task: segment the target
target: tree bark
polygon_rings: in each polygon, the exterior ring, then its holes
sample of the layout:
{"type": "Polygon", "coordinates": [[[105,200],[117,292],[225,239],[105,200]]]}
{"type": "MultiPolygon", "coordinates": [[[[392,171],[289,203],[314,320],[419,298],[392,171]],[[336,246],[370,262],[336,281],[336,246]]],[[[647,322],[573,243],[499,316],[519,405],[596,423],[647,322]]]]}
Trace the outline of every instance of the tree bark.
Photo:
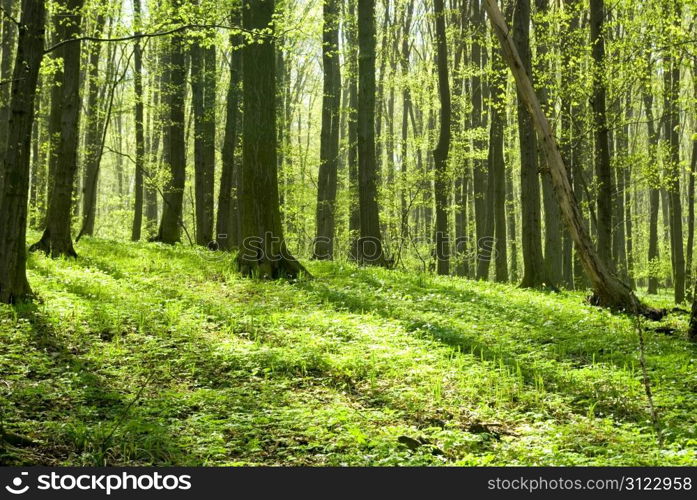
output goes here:
{"type": "Polygon", "coordinates": [[[339,150],[340,111],[341,101],[341,80],[339,60],[339,4],[337,0],[324,0],[323,5],[323,87],[320,153],[316,214],[316,235],[313,247],[313,259],[332,260],[334,255],[335,220],[339,150]]]}
{"type": "Polygon", "coordinates": [[[357,260],[363,264],[386,266],[386,261],[383,252],[379,218],[379,211],[377,197],[377,171],[375,142],[375,0],[358,0],[358,45],[359,49],[358,64],[358,108],[357,119],[358,137],[358,178],[360,233],[357,248],[357,260]]]}
{"type": "MultiPolygon", "coordinates": [[[[670,236],[673,277],[674,298],[676,303],[681,303],[685,297],[685,263],[683,241],[681,191],[680,186],[680,124],[678,105],[680,86],[680,63],[670,52],[672,48],[666,48],[664,54],[663,67],[664,83],[664,139],[668,145],[668,154],[664,161],[666,166],[669,215],[670,221],[670,236]]],[[[666,12],[676,16],[673,22],[680,24],[680,7],[672,2],[666,2],[666,12]],[[674,11],[671,5],[677,10],[674,11]]]]}
{"type": "MultiPolygon", "coordinates": [[[[219,248],[223,250],[230,250],[240,247],[240,227],[238,203],[239,172],[238,149],[240,121],[242,64],[242,56],[240,48],[243,42],[240,34],[231,34],[231,44],[233,48],[230,58],[230,77],[227,95],[225,133],[221,157],[222,161],[216,230],[219,248]]],[[[241,19],[240,12],[236,11],[233,15],[233,24],[239,24],[241,19]]]]}
{"type": "Polygon", "coordinates": [[[612,213],[614,194],[609,148],[608,130],[606,112],[606,93],[604,69],[605,65],[604,20],[605,13],[604,0],[590,0],[590,24],[593,65],[593,93],[592,100],[595,146],[595,155],[594,160],[597,189],[597,204],[598,254],[606,263],[608,267],[612,268],[612,213]]]}
{"type": "MultiPolygon", "coordinates": [[[[144,166],[145,154],[144,125],[143,90],[142,71],[142,50],[139,39],[136,39],[134,49],[134,70],[135,114],[135,140],[136,144],[135,167],[134,206],[134,215],[131,234],[131,241],[140,241],[143,211],[144,166]]],[[[135,33],[136,35],[140,34],[141,14],[141,0],[133,0],[134,22],[136,26],[135,33]]]]}
{"type": "Polygon", "coordinates": [[[23,0],[17,51],[12,78],[7,148],[3,161],[2,175],[3,179],[0,195],[0,303],[13,303],[30,298],[32,293],[26,275],[26,231],[30,160],[31,136],[34,117],[34,101],[36,93],[39,71],[44,51],[45,9],[44,2],[32,0],[23,0]]]}
{"type": "MultiPolygon", "coordinates": [[[[186,75],[183,36],[180,32],[172,35],[167,66],[165,70],[168,74],[166,87],[165,87],[169,119],[165,127],[164,151],[163,156],[164,163],[170,174],[165,184],[163,200],[163,211],[158,234],[156,240],[169,244],[173,244],[180,241],[182,220],[183,198],[185,183],[186,157],[185,143],[185,96],[186,92],[185,83],[186,75]]],[[[173,4],[176,10],[181,7],[182,0],[174,0],[173,4]]]]}
{"type": "Polygon", "coordinates": [[[494,223],[494,246],[495,280],[499,282],[508,282],[506,218],[506,170],[504,156],[505,96],[505,66],[499,50],[492,50],[492,67],[490,123],[489,168],[493,191],[492,203],[493,207],[492,219],[494,223]]]}
{"type": "Polygon", "coordinates": [[[296,277],[305,271],[301,264],[289,253],[283,236],[278,193],[277,163],[275,51],[273,17],[275,4],[273,0],[245,0],[243,4],[243,25],[246,30],[253,30],[262,43],[247,44],[243,50],[243,88],[245,117],[254,117],[254,121],[246,118],[243,125],[243,155],[239,201],[242,243],[237,259],[237,266],[243,275],[272,279],[283,277],[296,277]],[[271,29],[268,35],[258,31],[271,29]]]}
{"type": "Polygon", "coordinates": [[[448,193],[450,189],[447,167],[451,136],[450,128],[451,124],[451,97],[450,93],[446,30],[443,0],[434,0],[434,7],[436,34],[438,83],[440,102],[440,126],[438,142],[433,152],[435,171],[434,193],[436,206],[435,251],[437,263],[436,270],[438,275],[449,275],[449,247],[448,224],[448,193]]]}
{"type": "Polygon", "coordinates": [[[213,239],[214,213],[215,144],[215,77],[216,73],[215,60],[216,59],[214,46],[203,45],[201,39],[197,39],[192,42],[190,51],[191,71],[192,103],[194,119],[194,156],[196,241],[198,245],[207,246],[213,239]]]}
{"type": "MultiPolygon", "coordinates": [[[[11,78],[13,71],[12,65],[17,34],[17,27],[11,20],[9,16],[14,16],[16,13],[15,5],[17,4],[16,0],[2,0],[2,5],[4,12],[2,19],[2,56],[0,60],[0,80],[7,83],[11,78]]],[[[2,172],[3,156],[7,148],[8,132],[8,124],[10,116],[10,98],[11,84],[5,83],[0,86],[0,191],[2,188],[2,172]]]]}
{"type": "MultiPolygon", "coordinates": [[[[521,163],[521,202],[522,224],[522,244],[524,271],[521,287],[541,287],[548,283],[546,275],[542,251],[541,228],[540,185],[537,164],[537,145],[531,117],[527,109],[520,89],[518,89],[518,122],[521,163]]],[[[532,73],[529,36],[530,14],[530,0],[519,0],[516,4],[514,15],[514,29],[513,38],[522,62],[522,67],[530,80],[532,73]]]]}
{"type": "MultiPolygon", "coordinates": [[[[60,85],[60,135],[58,139],[56,159],[52,182],[53,187],[46,218],[46,225],[41,239],[30,247],[30,251],[41,251],[53,257],[64,256],[77,257],[72,241],[71,230],[72,200],[77,164],[79,137],[80,97],[80,70],[81,42],[76,41],[65,45],[58,49],[63,59],[63,70],[60,85]]],[[[85,0],[64,0],[61,4],[61,10],[57,17],[57,39],[64,40],[79,37],[82,19],[81,9],[85,0]]]]}

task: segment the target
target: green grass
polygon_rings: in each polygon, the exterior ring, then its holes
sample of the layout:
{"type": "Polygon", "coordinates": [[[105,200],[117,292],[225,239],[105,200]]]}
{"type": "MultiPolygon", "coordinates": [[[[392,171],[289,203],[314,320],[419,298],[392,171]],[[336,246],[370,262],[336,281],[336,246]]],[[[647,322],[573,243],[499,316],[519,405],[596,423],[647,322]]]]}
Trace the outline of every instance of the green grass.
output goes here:
{"type": "Polygon", "coordinates": [[[330,263],[306,263],[316,279],[296,282],[261,282],[237,277],[229,258],[189,248],[83,239],[78,246],[79,260],[54,260],[36,254],[29,257],[30,281],[41,300],[17,307],[0,306],[0,415],[5,431],[27,438],[12,445],[0,444],[0,462],[7,464],[136,465],[638,465],[697,464],[697,347],[684,340],[687,316],[675,314],[663,322],[677,329],[673,335],[655,332],[646,324],[647,361],[661,424],[662,447],[650,422],[638,359],[637,337],[631,319],[586,305],[582,294],[525,291],[512,286],[330,263]]]}

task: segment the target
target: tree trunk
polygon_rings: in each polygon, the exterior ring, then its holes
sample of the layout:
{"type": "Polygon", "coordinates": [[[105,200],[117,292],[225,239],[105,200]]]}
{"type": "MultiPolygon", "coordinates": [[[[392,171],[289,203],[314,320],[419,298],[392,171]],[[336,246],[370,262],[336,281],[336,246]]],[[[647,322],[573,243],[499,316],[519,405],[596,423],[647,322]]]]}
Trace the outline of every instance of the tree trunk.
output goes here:
{"type": "Polygon", "coordinates": [[[44,50],[45,10],[44,2],[32,0],[22,0],[21,27],[19,31],[17,51],[12,78],[7,148],[3,161],[3,180],[0,195],[0,302],[13,303],[29,298],[32,294],[26,275],[26,231],[30,160],[31,136],[34,114],[34,100],[36,93],[39,71],[44,50]]]}
{"type": "Polygon", "coordinates": [[[592,100],[595,146],[595,155],[594,160],[597,189],[597,204],[598,254],[605,262],[608,267],[612,268],[612,213],[614,194],[609,149],[609,144],[606,111],[606,93],[604,68],[605,64],[604,19],[605,15],[604,0],[590,0],[590,24],[593,65],[593,93],[592,100]]]}
{"type": "MultiPolygon", "coordinates": [[[[136,150],[135,165],[134,208],[134,215],[131,234],[131,241],[140,241],[143,210],[143,188],[145,147],[144,140],[144,120],[143,97],[142,66],[142,50],[139,39],[136,39],[134,49],[134,80],[135,102],[135,134],[136,150]]],[[[133,0],[134,22],[136,26],[135,33],[136,35],[140,34],[141,14],[141,0],[133,0]]]]}
{"type": "MultiPolygon", "coordinates": [[[[477,253],[476,260],[476,279],[486,279],[488,275],[491,249],[486,243],[487,235],[485,231],[487,218],[494,215],[486,211],[487,178],[486,163],[477,156],[484,147],[483,141],[479,139],[473,139],[473,148],[475,157],[473,161],[472,172],[474,203],[475,233],[477,253]]],[[[470,121],[472,129],[476,131],[484,126],[483,122],[482,89],[482,52],[484,44],[485,23],[483,12],[480,5],[480,0],[472,0],[471,5],[472,12],[471,16],[474,32],[472,41],[471,58],[472,72],[471,83],[471,97],[472,105],[470,121]]]]}
{"type": "Polygon", "coordinates": [[[261,37],[263,43],[249,44],[243,48],[243,88],[245,117],[255,117],[254,121],[246,118],[243,124],[243,156],[239,199],[242,245],[236,264],[243,275],[274,279],[282,277],[296,277],[305,269],[287,250],[282,228],[278,193],[277,164],[275,47],[273,28],[274,0],[245,0],[243,7],[243,25],[245,29],[255,31],[255,37],[261,37]]]}
{"type": "Polygon", "coordinates": [[[357,117],[359,217],[360,221],[360,236],[357,247],[357,257],[359,262],[364,264],[385,266],[386,262],[383,252],[379,220],[379,211],[377,197],[377,171],[375,142],[375,0],[358,0],[358,45],[359,49],[358,64],[358,112],[357,117]]]}
{"type": "Polygon", "coordinates": [[[435,250],[437,265],[436,270],[438,275],[449,275],[449,248],[448,225],[448,193],[450,189],[447,169],[447,165],[451,136],[450,130],[451,122],[451,98],[450,94],[446,32],[443,0],[434,0],[434,8],[436,32],[438,81],[440,104],[440,128],[438,142],[433,152],[435,171],[434,191],[436,207],[435,250]]]}
{"type": "Polygon", "coordinates": [[[506,96],[505,87],[505,66],[499,51],[492,50],[492,67],[490,123],[489,169],[493,186],[493,209],[492,218],[495,230],[494,237],[494,243],[495,281],[504,282],[508,281],[506,218],[506,171],[504,155],[505,100],[506,96]]]}
{"type": "MultiPolygon", "coordinates": [[[[674,299],[676,303],[681,303],[685,297],[685,262],[683,244],[682,213],[680,181],[680,158],[679,151],[681,130],[678,107],[678,103],[680,87],[680,63],[670,52],[672,48],[667,48],[664,53],[663,63],[664,87],[664,139],[668,144],[668,154],[664,161],[666,166],[669,215],[670,221],[670,237],[673,274],[674,299]]],[[[674,22],[680,24],[680,8],[676,5],[677,13],[671,8],[672,2],[667,2],[667,12],[677,15],[674,22]]]]}
{"type": "MultiPolygon", "coordinates": [[[[80,95],[80,57],[81,42],[77,41],[62,46],[58,50],[63,59],[63,70],[60,85],[60,100],[61,122],[55,166],[52,182],[53,187],[46,218],[46,226],[40,240],[30,247],[30,251],[41,251],[53,257],[64,256],[76,257],[71,234],[72,197],[76,173],[79,141],[80,95]]],[[[82,18],[81,10],[85,0],[65,0],[61,5],[57,34],[59,41],[79,37],[82,18]]]]}
{"type": "MultiPolygon", "coordinates": [[[[689,294],[694,294],[693,281],[693,271],[692,267],[693,261],[693,255],[695,220],[695,209],[694,205],[695,199],[695,175],[697,175],[697,137],[693,136],[692,143],[692,151],[688,181],[688,196],[687,200],[688,206],[688,228],[686,258],[686,287],[689,294]]],[[[697,100],[697,57],[693,57],[693,73],[692,77],[693,83],[693,96],[697,100]]]]}
{"type": "Polygon", "coordinates": [[[338,164],[339,156],[339,134],[341,95],[341,80],[339,60],[339,4],[337,0],[326,0],[323,4],[323,91],[320,154],[316,214],[316,236],[313,247],[313,259],[332,260],[334,253],[335,221],[338,164]]]}
{"type": "MultiPolygon", "coordinates": [[[[537,164],[537,145],[531,117],[527,109],[520,89],[518,89],[518,122],[521,160],[521,202],[522,224],[522,243],[524,271],[521,287],[541,287],[548,283],[546,275],[542,251],[541,232],[540,185],[537,164]]],[[[530,80],[532,74],[529,38],[530,12],[530,0],[520,0],[516,3],[514,17],[514,30],[513,37],[522,62],[522,67],[530,80]]]]}
{"type": "MultiPolygon", "coordinates": [[[[226,113],[226,126],[221,157],[222,165],[218,203],[217,224],[216,228],[218,245],[223,250],[230,250],[240,247],[240,235],[238,201],[239,174],[238,149],[238,139],[240,123],[241,91],[240,87],[242,75],[242,54],[238,47],[243,43],[240,34],[231,34],[231,43],[233,47],[230,64],[230,80],[227,94],[226,113]]],[[[233,24],[239,24],[241,17],[238,10],[233,15],[233,24]]]]}
{"type": "Polygon", "coordinates": [[[194,119],[194,153],[196,241],[198,245],[207,246],[213,239],[214,211],[215,143],[215,76],[216,72],[215,61],[215,49],[212,45],[203,47],[200,40],[194,40],[191,45],[190,53],[191,69],[192,104],[194,119]]]}
{"type": "Polygon", "coordinates": [[[17,0],[2,0],[2,6],[4,13],[2,17],[2,56],[0,62],[0,79],[3,83],[0,87],[0,191],[2,188],[2,171],[3,157],[7,148],[8,132],[8,124],[10,116],[10,98],[11,84],[9,84],[13,71],[12,65],[17,34],[17,27],[9,17],[16,14],[15,4],[17,0]]]}
{"type": "Polygon", "coordinates": [[[645,83],[643,90],[643,96],[648,133],[648,153],[650,170],[649,175],[649,233],[648,252],[649,272],[647,293],[655,295],[658,291],[658,279],[654,272],[654,268],[653,264],[658,262],[659,258],[658,231],[659,204],[660,202],[660,174],[657,162],[657,152],[659,139],[658,132],[654,122],[653,105],[653,97],[649,88],[647,88],[648,83],[645,83]]]}
{"type": "Polygon", "coordinates": [[[347,129],[348,127],[348,150],[347,154],[349,185],[349,260],[358,260],[358,239],[360,235],[359,187],[358,160],[358,125],[357,121],[358,103],[358,60],[356,0],[348,0],[348,17],[345,30],[347,51],[347,67],[349,95],[347,129]]]}
{"type": "MultiPolygon", "coordinates": [[[[180,242],[183,208],[183,197],[185,185],[186,155],[185,144],[185,96],[186,92],[185,83],[186,78],[183,36],[180,32],[171,36],[169,55],[165,71],[168,72],[167,84],[164,88],[166,96],[169,119],[165,126],[165,135],[163,160],[170,173],[164,188],[163,211],[158,234],[156,240],[170,244],[180,242]]],[[[181,0],[173,0],[175,10],[181,7],[181,0]]]]}
{"type": "Polygon", "coordinates": [[[494,32],[502,47],[504,56],[515,78],[520,97],[527,107],[543,146],[561,213],[568,230],[580,250],[580,254],[585,270],[592,282],[595,291],[593,303],[613,309],[648,315],[655,318],[661,316],[663,312],[654,310],[640,303],[629,287],[616,278],[607,268],[594,248],[584,223],[566,172],[565,166],[550,126],[537,98],[531,82],[515,46],[510,38],[507,26],[495,0],[484,0],[494,32]]]}

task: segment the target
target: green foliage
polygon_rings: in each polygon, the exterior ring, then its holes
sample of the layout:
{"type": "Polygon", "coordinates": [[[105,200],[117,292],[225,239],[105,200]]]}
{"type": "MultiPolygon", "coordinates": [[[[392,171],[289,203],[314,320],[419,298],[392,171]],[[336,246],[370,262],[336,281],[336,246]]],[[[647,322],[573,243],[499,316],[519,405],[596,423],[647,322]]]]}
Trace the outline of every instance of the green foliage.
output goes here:
{"type": "MultiPolygon", "coordinates": [[[[512,286],[330,263],[307,263],[316,279],[298,282],[261,282],[237,277],[230,256],[175,246],[125,243],[85,238],[78,245],[79,260],[52,260],[34,253],[30,258],[30,280],[40,299],[36,304],[0,307],[0,418],[5,431],[26,437],[31,443],[17,447],[0,443],[0,462],[7,464],[116,465],[423,465],[446,464],[471,465],[638,465],[697,464],[697,377],[695,347],[679,336],[646,330],[647,358],[665,445],[660,449],[649,420],[638,363],[637,341],[630,319],[588,306],[581,294],[523,291],[512,286]]],[[[680,332],[686,328],[685,316],[669,316],[668,325],[680,332]]]]}

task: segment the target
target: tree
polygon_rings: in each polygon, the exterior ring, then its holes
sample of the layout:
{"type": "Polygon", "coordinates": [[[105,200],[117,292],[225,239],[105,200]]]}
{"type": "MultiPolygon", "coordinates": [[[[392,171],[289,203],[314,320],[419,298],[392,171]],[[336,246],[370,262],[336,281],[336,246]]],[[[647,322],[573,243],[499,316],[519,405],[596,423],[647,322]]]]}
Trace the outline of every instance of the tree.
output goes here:
{"type": "MultiPolygon", "coordinates": [[[[524,268],[524,273],[521,286],[526,287],[540,287],[549,283],[546,275],[542,252],[541,233],[540,188],[537,164],[537,143],[531,117],[525,104],[520,87],[518,93],[518,129],[520,145],[521,167],[521,202],[522,224],[522,245],[524,268]]],[[[529,37],[530,13],[530,0],[518,0],[515,5],[513,37],[520,57],[523,69],[530,79],[532,73],[529,37]]]]}
{"type": "MultiPolygon", "coordinates": [[[[186,90],[185,86],[186,72],[183,33],[177,32],[171,36],[170,48],[167,60],[167,66],[165,70],[168,74],[165,89],[169,119],[165,126],[165,132],[163,162],[168,170],[169,175],[164,189],[163,210],[158,234],[155,239],[164,243],[173,244],[179,241],[181,236],[183,197],[185,185],[186,156],[185,123],[184,115],[186,90]]],[[[172,0],[175,11],[182,6],[182,0],[172,0]]]]}
{"type": "Polygon", "coordinates": [[[45,8],[44,2],[38,2],[34,0],[23,0],[18,39],[18,45],[12,79],[8,133],[7,150],[4,156],[2,172],[3,177],[2,188],[0,192],[0,302],[11,303],[23,300],[31,296],[31,291],[26,274],[26,233],[29,180],[31,137],[34,115],[34,104],[40,67],[44,52],[45,8]]]}
{"type": "Polygon", "coordinates": [[[506,170],[504,158],[504,137],[506,84],[504,71],[505,67],[500,51],[492,50],[492,70],[490,116],[490,140],[488,157],[492,198],[492,209],[491,219],[493,223],[495,240],[494,245],[495,278],[499,283],[508,281],[506,215],[506,170]]]}
{"type": "Polygon", "coordinates": [[[551,128],[515,45],[510,38],[507,26],[495,0],[485,0],[486,9],[494,32],[502,48],[503,54],[516,81],[519,96],[531,115],[536,130],[539,135],[550,172],[557,201],[567,229],[577,245],[584,268],[594,287],[593,303],[609,308],[647,315],[656,318],[664,314],[641,303],[635,296],[630,288],[610,272],[594,248],[584,223],[570,183],[566,173],[566,169],[551,128]]]}
{"type": "MultiPolygon", "coordinates": [[[[12,66],[14,53],[14,47],[17,35],[17,28],[11,19],[15,11],[16,0],[2,0],[3,15],[2,22],[2,55],[0,61],[0,79],[4,82],[8,82],[12,75],[13,70],[12,66]]],[[[10,108],[10,95],[11,85],[4,84],[0,86],[0,170],[2,163],[2,157],[7,147],[8,127],[10,108]]],[[[0,190],[2,185],[0,179],[0,190]]],[[[0,177],[2,177],[1,170],[0,171],[0,177]]]]}
{"type": "MultiPolygon", "coordinates": [[[[55,170],[50,173],[53,187],[49,201],[44,232],[40,240],[30,247],[30,251],[41,251],[53,257],[64,256],[77,257],[72,241],[71,230],[72,199],[77,165],[79,138],[80,104],[80,56],[81,42],[77,40],[64,44],[57,49],[63,60],[63,68],[60,84],[60,92],[56,95],[60,100],[60,129],[55,158],[55,170]]],[[[79,37],[81,28],[83,0],[64,0],[60,3],[61,11],[56,15],[57,33],[58,40],[64,41],[79,37]]]]}
{"type": "Polygon", "coordinates": [[[447,275],[449,271],[448,206],[448,195],[449,187],[447,167],[451,136],[450,130],[451,122],[451,100],[449,82],[447,43],[444,11],[443,0],[434,0],[434,6],[436,33],[438,84],[440,103],[440,128],[438,141],[433,153],[435,168],[435,176],[434,191],[436,207],[435,252],[437,263],[437,273],[441,275],[447,275]]]}
{"type": "Polygon", "coordinates": [[[613,178],[610,160],[608,131],[606,111],[606,94],[604,69],[605,65],[604,16],[605,18],[604,0],[590,0],[590,27],[593,65],[593,95],[591,100],[593,112],[595,151],[594,162],[597,188],[597,209],[598,255],[605,261],[607,266],[612,267],[612,212],[614,195],[613,186],[613,178]]]}
{"type": "MultiPolygon", "coordinates": [[[[238,155],[238,141],[240,122],[240,106],[241,96],[240,87],[242,75],[242,57],[240,48],[242,44],[241,34],[233,33],[230,37],[232,48],[230,59],[230,77],[227,95],[226,108],[226,126],[221,156],[222,162],[216,227],[217,239],[219,247],[224,250],[230,250],[240,246],[240,235],[238,201],[239,174],[238,155]]],[[[239,9],[235,9],[232,16],[232,24],[240,24],[241,18],[239,9]]]]}
{"type": "Polygon", "coordinates": [[[321,136],[316,215],[316,235],[313,251],[313,258],[323,260],[331,260],[334,254],[335,220],[337,185],[337,173],[339,153],[340,108],[341,100],[341,80],[338,49],[339,41],[339,2],[335,0],[323,0],[323,87],[321,136]]]}
{"type": "Polygon", "coordinates": [[[198,245],[207,245],[213,240],[214,210],[215,145],[215,102],[216,84],[215,80],[216,70],[215,62],[216,58],[215,48],[212,44],[201,39],[202,33],[191,42],[190,54],[191,70],[192,104],[194,117],[194,154],[196,241],[198,245]]]}
{"type": "MultiPolygon", "coordinates": [[[[680,91],[680,63],[671,53],[672,48],[665,48],[663,56],[664,96],[664,139],[667,144],[668,155],[664,160],[667,183],[670,230],[671,261],[673,270],[674,292],[675,303],[681,303],[685,297],[685,262],[683,244],[682,211],[680,181],[680,124],[678,108],[678,102],[680,91]]],[[[680,6],[666,0],[666,7],[665,12],[670,15],[671,22],[681,23],[680,6]]]]}
{"type": "MultiPolygon", "coordinates": [[[[99,65],[100,55],[102,44],[91,41],[88,49],[87,88],[87,98],[84,123],[85,132],[83,162],[82,201],[82,225],[80,235],[93,235],[96,218],[98,182],[100,166],[103,152],[103,143],[107,124],[106,107],[102,101],[107,93],[99,90],[103,87],[99,77],[99,65]]],[[[95,35],[100,36],[106,18],[100,11],[97,15],[95,35]]]]}
{"type": "Polygon", "coordinates": [[[358,64],[358,113],[357,118],[359,217],[360,221],[360,236],[357,247],[357,260],[363,264],[386,266],[386,262],[382,246],[377,195],[377,170],[375,144],[375,0],[358,0],[358,45],[359,49],[358,64]]]}
{"type": "Polygon", "coordinates": [[[243,48],[243,80],[244,112],[246,117],[254,116],[255,120],[245,119],[243,125],[243,152],[239,200],[242,244],[237,259],[238,268],[243,275],[253,275],[265,278],[295,277],[306,270],[288,251],[282,230],[278,192],[277,160],[275,47],[273,17],[275,5],[273,0],[245,0],[243,4],[243,25],[245,29],[254,33],[256,40],[243,48]]]}
{"type": "MultiPolygon", "coordinates": [[[[131,237],[132,241],[138,241],[141,236],[141,231],[143,211],[144,179],[145,146],[144,131],[143,89],[142,66],[142,48],[139,40],[136,38],[134,50],[134,80],[135,102],[135,138],[136,144],[135,167],[135,183],[134,216],[132,226],[131,237]]],[[[133,0],[134,22],[136,26],[135,35],[140,35],[141,11],[141,0],[133,0]]]]}

